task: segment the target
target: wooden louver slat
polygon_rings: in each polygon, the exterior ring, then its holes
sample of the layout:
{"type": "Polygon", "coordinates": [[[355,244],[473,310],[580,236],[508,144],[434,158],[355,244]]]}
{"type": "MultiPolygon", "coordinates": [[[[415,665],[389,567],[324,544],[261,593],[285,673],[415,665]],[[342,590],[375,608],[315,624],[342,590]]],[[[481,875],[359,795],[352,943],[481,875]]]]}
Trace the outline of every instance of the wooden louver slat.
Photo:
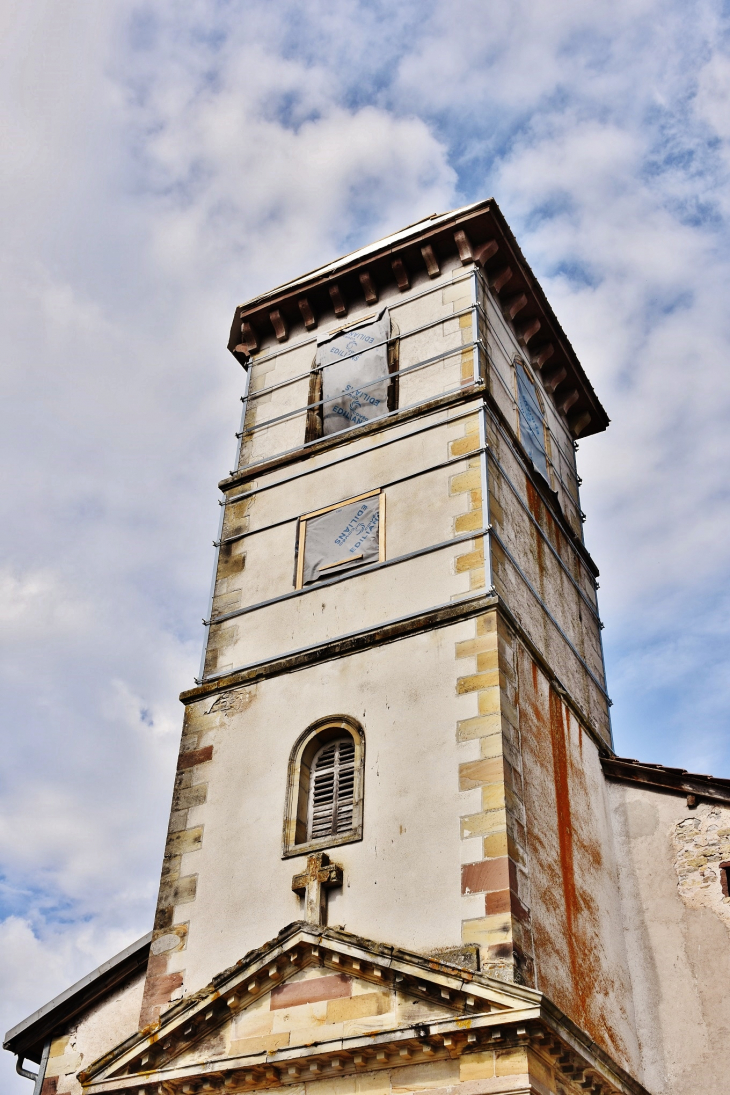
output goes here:
{"type": "Polygon", "coordinates": [[[353,739],[348,736],[331,742],[321,748],[315,757],[312,766],[309,812],[308,839],[312,840],[345,832],[352,828],[354,793],[354,770],[355,752],[353,739]]]}

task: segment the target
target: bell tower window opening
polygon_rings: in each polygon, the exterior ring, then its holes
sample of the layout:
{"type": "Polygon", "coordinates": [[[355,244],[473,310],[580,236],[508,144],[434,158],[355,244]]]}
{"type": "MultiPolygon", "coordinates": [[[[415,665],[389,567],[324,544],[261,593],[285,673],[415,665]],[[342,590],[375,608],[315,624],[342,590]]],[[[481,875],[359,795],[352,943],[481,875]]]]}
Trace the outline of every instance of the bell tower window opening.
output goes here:
{"type": "Polygon", "coordinates": [[[399,343],[387,308],[376,317],[361,321],[345,329],[326,334],[319,340],[310,378],[305,437],[305,443],[358,426],[381,417],[397,408],[399,343]]]}
{"type": "Polygon", "coordinates": [[[297,589],[351,570],[355,571],[362,567],[385,559],[385,494],[377,489],[367,493],[303,515],[299,519],[296,538],[294,584],[297,589]]]}
{"type": "Polygon", "coordinates": [[[308,820],[308,841],[349,831],[352,826],[353,807],[355,746],[352,738],[348,735],[324,745],[315,756],[311,768],[308,820]]]}
{"type": "Polygon", "coordinates": [[[542,408],[540,404],[535,385],[522,362],[517,358],[515,365],[517,382],[520,435],[521,442],[536,469],[548,483],[550,482],[547,465],[547,454],[545,434],[545,422],[542,408]]]}
{"type": "Polygon", "coordinates": [[[730,861],[726,861],[719,864],[720,879],[723,896],[727,898],[730,897],[730,861]]]}
{"type": "Polygon", "coordinates": [[[349,716],[337,715],[321,719],[307,728],[294,745],[289,762],[283,836],[283,857],[306,854],[341,844],[361,840],[363,829],[363,797],[365,738],[361,725],[349,716]]]}

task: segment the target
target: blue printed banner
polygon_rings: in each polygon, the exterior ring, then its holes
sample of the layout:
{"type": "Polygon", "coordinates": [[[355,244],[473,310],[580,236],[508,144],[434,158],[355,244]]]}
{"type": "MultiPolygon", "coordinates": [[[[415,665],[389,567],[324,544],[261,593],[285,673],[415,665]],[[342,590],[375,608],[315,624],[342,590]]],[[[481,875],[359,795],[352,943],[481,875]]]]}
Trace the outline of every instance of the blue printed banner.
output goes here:
{"type": "Polygon", "coordinates": [[[339,507],[307,520],[304,547],[303,585],[379,560],[379,495],[374,495],[339,507]]]}
{"type": "Polygon", "coordinates": [[[317,349],[316,366],[322,369],[323,434],[330,435],[378,418],[387,413],[388,369],[387,343],[391,328],[388,310],[384,309],[376,319],[351,328],[344,332],[322,340],[317,349]]]}
{"type": "Polygon", "coordinates": [[[545,430],[543,416],[533,383],[522,364],[518,361],[516,365],[519,398],[520,434],[521,441],[535,467],[549,483],[545,442],[545,430]]]}

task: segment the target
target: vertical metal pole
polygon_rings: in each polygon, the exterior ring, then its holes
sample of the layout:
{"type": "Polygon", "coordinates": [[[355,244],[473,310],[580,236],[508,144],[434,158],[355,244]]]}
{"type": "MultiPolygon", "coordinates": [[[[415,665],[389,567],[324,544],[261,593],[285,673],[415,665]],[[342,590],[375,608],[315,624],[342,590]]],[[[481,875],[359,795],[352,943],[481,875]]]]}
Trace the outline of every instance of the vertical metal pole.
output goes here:
{"type": "MultiPolygon", "coordinates": [[[[220,551],[220,545],[225,517],[225,502],[219,501],[220,509],[220,516],[215,548],[215,554],[208,602],[207,623],[204,619],[205,634],[202,646],[200,666],[196,683],[201,684],[204,678],[205,664],[210,626],[209,622],[212,614],[220,551]]],[[[252,362],[245,371],[246,375],[244,394],[242,398],[242,414],[236,453],[236,460],[235,467],[238,469],[242,449],[252,370],[252,362]]]]}
{"type": "MultiPolygon", "coordinates": [[[[486,402],[482,398],[478,412],[480,459],[480,482],[482,498],[482,524],[485,529],[490,529],[489,484],[486,419],[486,402]]],[[[479,270],[475,264],[472,279],[472,340],[474,344],[475,362],[475,374],[481,378],[486,389],[488,364],[487,355],[483,353],[479,337],[479,270]]],[[[492,592],[494,587],[491,552],[491,535],[487,532],[482,536],[484,557],[485,592],[492,592]]]]}
{"type": "Polygon", "coordinates": [[[40,1095],[44,1080],[52,1040],[50,1036],[45,1041],[38,1073],[35,1081],[33,1095],[40,1095]]]}

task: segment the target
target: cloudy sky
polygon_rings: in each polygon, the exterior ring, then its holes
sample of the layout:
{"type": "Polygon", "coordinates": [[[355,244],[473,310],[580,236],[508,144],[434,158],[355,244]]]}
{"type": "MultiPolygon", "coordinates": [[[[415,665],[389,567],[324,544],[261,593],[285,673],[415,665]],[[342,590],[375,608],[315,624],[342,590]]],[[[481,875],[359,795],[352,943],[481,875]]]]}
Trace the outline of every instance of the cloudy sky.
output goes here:
{"type": "MultiPolygon", "coordinates": [[[[602,569],[600,595],[618,753],[730,777],[729,574],[730,336],[730,10],[726,0],[402,0],[306,0],[148,0],[2,0],[2,400],[1,587],[3,731],[0,808],[0,1024],[4,1030],[150,927],[181,717],[177,696],[197,671],[218,516],[216,483],[233,461],[243,373],[224,347],[236,302],[432,212],[495,195],[613,419],[608,433],[580,444],[587,543],[602,569]]],[[[12,1057],[2,1054],[0,1087],[28,1095],[29,1083],[14,1076],[12,1057]]]]}

